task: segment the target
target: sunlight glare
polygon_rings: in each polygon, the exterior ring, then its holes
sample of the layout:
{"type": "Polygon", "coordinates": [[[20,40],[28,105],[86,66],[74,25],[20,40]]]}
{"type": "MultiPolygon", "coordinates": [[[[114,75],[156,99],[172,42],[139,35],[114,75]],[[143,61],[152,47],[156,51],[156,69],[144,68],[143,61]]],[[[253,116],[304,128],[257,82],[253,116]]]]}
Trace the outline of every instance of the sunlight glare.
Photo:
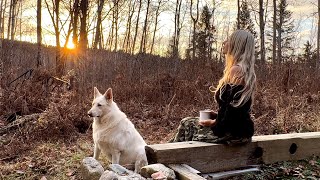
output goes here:
{"type": "Polygon", "coordinates": [[[67,45],[67,48],[70,49],[74,49],[75,48],[75,44],[71,41],[69,41],[67,45]]]}

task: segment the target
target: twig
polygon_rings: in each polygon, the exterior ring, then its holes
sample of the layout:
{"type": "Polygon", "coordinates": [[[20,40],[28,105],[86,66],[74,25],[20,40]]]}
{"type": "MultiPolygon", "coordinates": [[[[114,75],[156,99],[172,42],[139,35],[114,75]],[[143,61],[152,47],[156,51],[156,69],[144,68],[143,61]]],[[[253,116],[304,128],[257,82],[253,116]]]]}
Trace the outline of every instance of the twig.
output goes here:
{"type": "Polygon", "coordinates": [[[9,146],[12,142],[16,135],[16,133],[14,133],[14,134],[10,141],[6,146],[9,146]]]}
{"type": "Polygon", "coordinates": [[[35,119],[38,119],[39,115],[40,114],[35,114],[31,115],[28,115],[16,120],[16,121],[13,122],[6,126],[2,128],[0,128],[0,135],[4,134],[4,133],[8,132],[8,130],[12,129],[21,125],[28,121],[35,119]]]}
{"type": "Polygon", "coordinates": [[[169,113],[171,104],[176,96],[176,94],[174,94],[169,103],[167,106],[166,113],[166,119],[169,117],[169,113]]]}

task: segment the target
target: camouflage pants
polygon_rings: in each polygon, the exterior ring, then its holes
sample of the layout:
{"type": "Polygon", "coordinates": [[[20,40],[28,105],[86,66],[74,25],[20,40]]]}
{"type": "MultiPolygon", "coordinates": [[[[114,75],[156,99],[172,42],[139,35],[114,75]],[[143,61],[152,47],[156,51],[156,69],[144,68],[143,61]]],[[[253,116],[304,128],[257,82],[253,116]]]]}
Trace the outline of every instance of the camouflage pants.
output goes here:
{"type": "Polygon", "coordinates": [[[251,141],[251,138],[235,138],[228,134],[222,137],[219,137],[213,134],[213,132],[210,127],[206,127],[200,126],[198,124],[199,118],[197,117],[188,117],[181,120],[176,134],[175,135],[169,142],[173,142],[194,141],[199,141],[211,143],[222,143],[230,145],[239,145],[247,143],[251,141]]]}

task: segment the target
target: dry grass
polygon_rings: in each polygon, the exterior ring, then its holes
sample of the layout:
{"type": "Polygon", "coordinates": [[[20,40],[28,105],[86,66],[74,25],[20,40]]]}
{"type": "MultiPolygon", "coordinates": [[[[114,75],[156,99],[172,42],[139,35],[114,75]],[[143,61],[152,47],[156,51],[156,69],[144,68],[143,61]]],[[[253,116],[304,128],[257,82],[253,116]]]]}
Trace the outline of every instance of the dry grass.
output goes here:
{"type": "Polygon", "coordinates": [[[45,176],[48,179],[80,179],[77,176],[77,170],[79,167],[83,158],[90,155],[92,151],[92,147],[90,142],[87,137],[81,136],[80,135],[79,139],[71,143],[67,143],[58,141],[53,143],[47,142],[40,142],[36,143],[32,149],[27,152],[25,152],[23,156],[18,157],[10,162],[0,161],[0,179],[40,179],[45,176]]]}
{"type": "MultiPolygon", "coordinates": [[[[34,46],[27,43],[16,44],[17,50],[13,52],[8,44],[4,43],[4,48],[0,53],[6,67],[1,82],[0,111],[0,128],[10,124],[7,120],[8,115],[14,113],[25,115],[36,113],[41,113],[40,118],[34,121],[27,121],[24,125],[0,135],[0,148],[6,150],[0,152],[0,159],[6,159],[0,165],[2,176],[22,178],[26,176],[32,180],[31,174],[38,178],[44,175],[64,179],[69,177],[62,176],[68,173],[68,168],[74,171],[82,158],[91,154],[90,148],[82,150],[77,147],[79,137],[86,133],[87,138],[81,138],[84,144],[90,144],[91,122],[86,113],[90,106],[93,95],[93,87],[97,86],[101,91],[109,87],[113,88],[115,100],[121,109],[126,113],[149,144],[153,143],[166,142],[173,134],[178,125],[181,118],[188,116],[197,116],[199,110],[216,107],[213,97],[208,90],[209,86],[214,85],[221,76],[223,65],[219,62],[213,62],[200,67],[197,62],[163,58],[150,55],[129,55],[120,52],[116,53],[99,50],[89,51],[84,55],[80,55],[74,52],[65,52],[64,57],[68,74],[60,79],[67,82],[73,81],[71,90],[64,82],[54,79],[54,50],[49,47],[44,49],[43,56],[45,66],[41,69],[34,70],[31,76],[26,75],[13,82],[11,82],[33,66],[35,59],[34,46]],[[68,152],[61,161],[53,161],[44,173],[35,172],[27,166],[30,160],[24,158],[33,158],[40,154],[47,154],[50,148],[57,150],[61,147],[68,152]],[[58,172],[59,168],[65,168],[62,175],[53,173],[58,172]],[[21,167],[26,168],[22,174],[16,173],[21,167]],[[55,165],[60,167],[56,170],[50,171],[55,165]],[[21,54],[28,54],[21,61],[21,54]]],[[[277,66],[267,65],[257,67],[258,84],[253,107],[256,134],[269,134],[299,132],[318,131],[320,127],[320,86],[318,82],[320,74],[313,69],[301,64],[289,63],[277,66]]],[[[57,157],[56,152],[51,152],[53,157],[57,157]]]]}

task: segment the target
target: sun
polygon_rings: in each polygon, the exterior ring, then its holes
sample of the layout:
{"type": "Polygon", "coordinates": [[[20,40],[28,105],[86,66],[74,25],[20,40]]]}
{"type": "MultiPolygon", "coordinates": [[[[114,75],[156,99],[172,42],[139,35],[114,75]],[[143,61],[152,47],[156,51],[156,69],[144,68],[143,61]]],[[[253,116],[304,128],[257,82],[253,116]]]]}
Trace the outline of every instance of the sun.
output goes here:
{"type": "Polygon", "coordinates": [[[70,40],[67,44],[67,48],[70,49],[75,49],[75,44],[71,41],[70,40]]]}

